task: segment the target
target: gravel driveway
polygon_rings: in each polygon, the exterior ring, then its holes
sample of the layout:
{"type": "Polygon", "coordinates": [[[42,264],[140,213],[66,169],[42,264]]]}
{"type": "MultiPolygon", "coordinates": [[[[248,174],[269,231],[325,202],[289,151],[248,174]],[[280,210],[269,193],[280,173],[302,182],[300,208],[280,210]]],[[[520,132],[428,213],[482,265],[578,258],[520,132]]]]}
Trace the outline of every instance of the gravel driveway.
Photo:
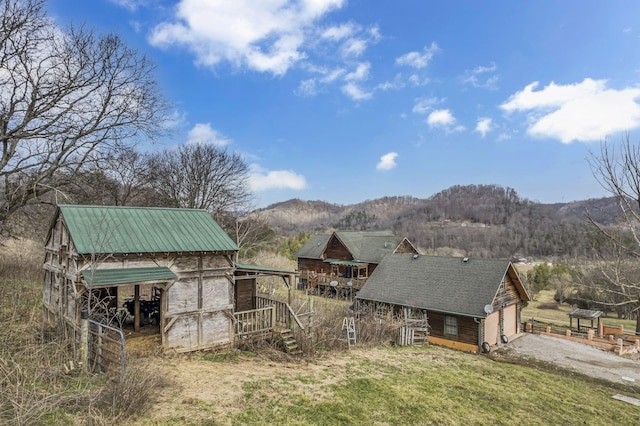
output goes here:
{"type": "Polygon", "coordinates": [[[640,361],[621,357],[611,352],[607,352],[581,343],[569,341],[544,335],[539,335],[526,333],[511,341],[507,346],[514,353],[523,357],[530,357],[540,360],[553,363],[565,368],[593,377],[615,382],[640,386],[640,361]]]}

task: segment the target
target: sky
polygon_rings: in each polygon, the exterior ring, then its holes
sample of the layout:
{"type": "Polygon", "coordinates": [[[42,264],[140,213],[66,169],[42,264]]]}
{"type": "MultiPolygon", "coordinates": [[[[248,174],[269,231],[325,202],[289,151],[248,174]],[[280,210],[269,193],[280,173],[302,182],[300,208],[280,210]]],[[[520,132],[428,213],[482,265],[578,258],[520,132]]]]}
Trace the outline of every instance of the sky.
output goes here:
{"type": "Polygon", "coordinates": [[[494,184],[515,189],[521,197],[545,203],[566,202],[608,196],[593,175],[587,158],[599,152],[602,141],[618,145],[628,135],[634,143],[640,136],[640,1],[563,0],[505,1],[349,0],[48,0],[48,13],[60,26],[83,24],[101,33],[113,32],[154,62],[161,91],[172,104],[165,125],[172,128],[171,136],[145,146],[148,151],[188,143],[209,143],[240,154],[251,169],[249,182],[259,208],[293,198],[350,204],[386,196],[406,195],[425,198],[454,185],[494,184]]]}

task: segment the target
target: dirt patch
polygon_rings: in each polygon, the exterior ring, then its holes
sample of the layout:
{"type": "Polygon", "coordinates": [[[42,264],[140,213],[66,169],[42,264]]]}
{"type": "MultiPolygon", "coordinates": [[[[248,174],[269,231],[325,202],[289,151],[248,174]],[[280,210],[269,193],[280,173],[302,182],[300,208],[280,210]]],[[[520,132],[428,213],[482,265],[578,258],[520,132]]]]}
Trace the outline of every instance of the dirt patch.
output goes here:
{"type": "Polygon", "coordinates": [[[640,386],[640,360],[630,359],[583,344],[543,335],[525,334],[510,342],[506,347],[510,354],[526,358],[530,357],[538,360],[552,363],[560,367],[575,371],[584,375],[617,383],[630,384],[640,386]]]}

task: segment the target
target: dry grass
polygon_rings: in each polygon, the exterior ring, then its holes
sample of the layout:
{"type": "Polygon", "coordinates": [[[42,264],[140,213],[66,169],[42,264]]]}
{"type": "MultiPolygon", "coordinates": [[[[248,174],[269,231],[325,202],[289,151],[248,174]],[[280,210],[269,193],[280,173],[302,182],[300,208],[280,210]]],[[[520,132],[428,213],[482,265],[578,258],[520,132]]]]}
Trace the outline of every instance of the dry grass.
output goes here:
{"type": "Polygon", "coordinates": [[[123,421],[143,414],[154,401],[154,397],[164,384],[162,377],[134,366],[129,366],[123,382],[113,382],[103,376],[85,376],[78,370],[73,346],[58,331],[44,327],[42,313],[42,245],[30,241],[10,240],[0,245],[0,325],[0,384],[0,424],[28,425],[33,424],[86,424],[105,425],[123,421]]]}

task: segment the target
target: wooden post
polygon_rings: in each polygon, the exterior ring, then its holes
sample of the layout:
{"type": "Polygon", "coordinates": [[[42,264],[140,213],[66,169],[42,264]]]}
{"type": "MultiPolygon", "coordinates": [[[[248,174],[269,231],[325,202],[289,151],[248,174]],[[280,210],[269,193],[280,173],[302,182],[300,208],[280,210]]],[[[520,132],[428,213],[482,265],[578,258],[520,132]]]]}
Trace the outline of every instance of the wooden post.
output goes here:
{"type": "Polygon", "coordinates": [[[604,327],[602,323],[600,322],[599,321],[598,328],[598,334],[600,338],[604,338],[604,327]]]}
{"type": "Polygon", "coordinates": [[[134,287],[134,331],[139,333],[140,329],[140,287],[137,283],[134,287]]]}
{"type": "Polygon", "coordinates": [[[546,334],[551,334],[551,328],[552,327],[548,326],[546,328],[546,334]]]}
{"type": "Polygon", "coordinates": [[[88,355],[89,345],[88,346],[89,318],[88,312],[85,308],[81,312],[81,318],[80,341],[80,351],[81,361],[82,368],[85,373],[88,373],[89,369],[88,355]]]}
{"type": "Polygon", "coordinates": [[[587,332],[587,339],[588,341],[592,341],[594,337],[594,331],[593,329],[589,329],[587,332]]]}
{"type": "Polygon", "coordinates": [[[276,316],[276,309],[275,305],[270,307],[271,311],[271,325],[272,331],[275,330],[276,326],[277,319],[276,316]]]}
{"type": "Polygon", "coordinates": [[[566,335],[567,337],[571,337],[571,330],[569,329],[567,330],[566,331],[566,335]]]}
{"type": "MultiPolygon", "coordinates": [[[[311,338],[313,337],[313,304],[314,298],[312,297],[308,297],[309,303],[308,302],[309,309],[308,330],[308,337],[311,338]]],[[[637,343],[640,343],[640,340],[638,340],[637,343]]]]}

